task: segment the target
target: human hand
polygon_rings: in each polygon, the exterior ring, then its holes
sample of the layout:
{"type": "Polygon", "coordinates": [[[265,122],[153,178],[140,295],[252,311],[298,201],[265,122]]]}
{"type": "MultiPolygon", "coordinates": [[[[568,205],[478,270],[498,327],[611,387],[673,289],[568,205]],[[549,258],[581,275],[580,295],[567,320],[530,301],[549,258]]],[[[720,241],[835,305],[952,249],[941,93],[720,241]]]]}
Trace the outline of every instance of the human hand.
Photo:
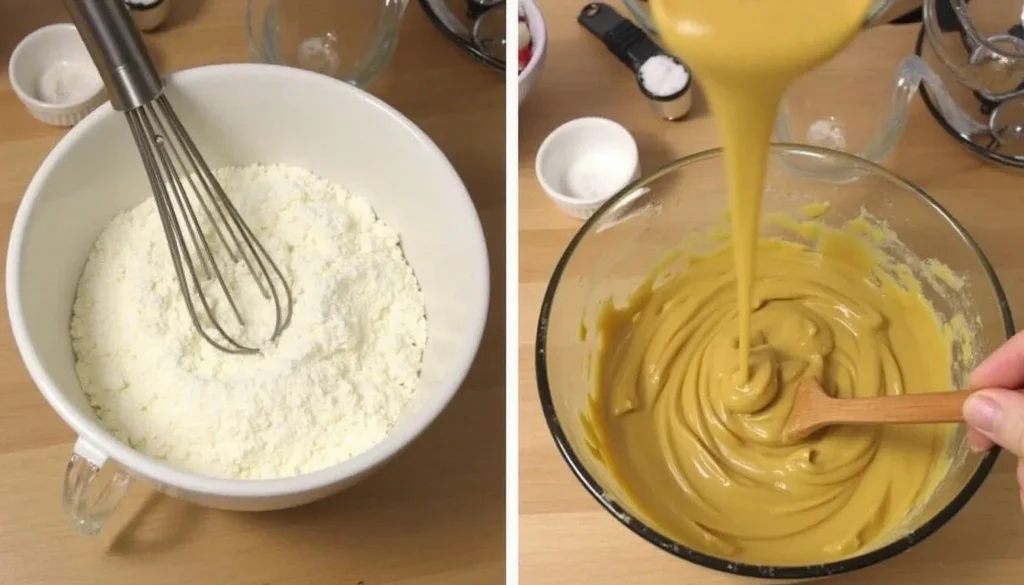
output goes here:
{"type": "Polygon", "coordinates": [[[986,451],[996,444],[1015,455],[1018,460],[1016,471],[1022,505],[1024,507],[1024,394],[1021,390],[1024,386],[1024,331],[1017,334],[985,360],[971,375],[969,384],[971,389],[981,389],[965,401],[963,413],[969,426],[967,440],[973,451],[986,451]]]}

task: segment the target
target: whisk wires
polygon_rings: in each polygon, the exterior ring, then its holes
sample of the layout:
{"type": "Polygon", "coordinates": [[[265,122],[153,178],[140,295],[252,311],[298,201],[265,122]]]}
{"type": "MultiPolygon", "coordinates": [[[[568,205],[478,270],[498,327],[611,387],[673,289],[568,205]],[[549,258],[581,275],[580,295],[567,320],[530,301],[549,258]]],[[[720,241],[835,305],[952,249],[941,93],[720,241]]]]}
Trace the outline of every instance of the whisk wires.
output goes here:
{"type": "Polygon", "coordinates": [[[274,304],[274,327],[269,341],[274,342],[288,325],[292,315],[292,294],[282,273],[229,199],[165,96],[160,95],[151,102],[125,112],[130,129],[139,151],[150,183],[175,272],[189,314],[194,326],[205,340],[221,351],[239,354],[257,354],[261,350],[231,334],[215,313],[213,305],[202,285],[204,281],[216,280],[216,288],[222,293],[240,331],[247,324],[214,254],[214,246],[219,245],[234,263],[243,263],[264,299],[274,304]],[[199,212],[205,219],[209,229],[204,231],[199,212]]]}

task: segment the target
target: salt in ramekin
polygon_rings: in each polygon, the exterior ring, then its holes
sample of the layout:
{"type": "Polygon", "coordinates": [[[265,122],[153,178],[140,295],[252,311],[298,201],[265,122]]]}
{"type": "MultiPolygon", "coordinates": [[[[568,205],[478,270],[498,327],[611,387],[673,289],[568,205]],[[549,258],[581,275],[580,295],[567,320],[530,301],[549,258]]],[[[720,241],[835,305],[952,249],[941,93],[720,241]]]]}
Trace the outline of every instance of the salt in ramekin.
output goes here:
{"type": "Polygon", "coordinates": [[[58,126],[73,126],[107,99],[102,80],[76,28],[71,23],[60,23],[43,27],[29,34],[16,47],[10,57],[8,70],[12,89],[33,117],[47,124],[58,126]],[[68,82],[75,82],[67,99],[47,99],[48,92],[40,85],[46,84],[51,90],[68,90],[68,82]]]}

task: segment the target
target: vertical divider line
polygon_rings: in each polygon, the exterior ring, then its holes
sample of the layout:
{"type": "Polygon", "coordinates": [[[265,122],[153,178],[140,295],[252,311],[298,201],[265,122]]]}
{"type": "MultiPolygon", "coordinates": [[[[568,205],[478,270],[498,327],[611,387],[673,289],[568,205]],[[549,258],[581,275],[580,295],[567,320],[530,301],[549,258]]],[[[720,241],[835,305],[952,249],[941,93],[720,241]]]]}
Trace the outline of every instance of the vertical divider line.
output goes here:
{"type": "Polygon", "coordinates": [[[518,172],[519,166],[518,135],[518,2],[511,0],[506,5],[505,108],[505,168],[506,236],[505,240],[506,318],[506,409],[506,585],[515,585],[519,583],[519,357],[519,255],[518,172]]]}

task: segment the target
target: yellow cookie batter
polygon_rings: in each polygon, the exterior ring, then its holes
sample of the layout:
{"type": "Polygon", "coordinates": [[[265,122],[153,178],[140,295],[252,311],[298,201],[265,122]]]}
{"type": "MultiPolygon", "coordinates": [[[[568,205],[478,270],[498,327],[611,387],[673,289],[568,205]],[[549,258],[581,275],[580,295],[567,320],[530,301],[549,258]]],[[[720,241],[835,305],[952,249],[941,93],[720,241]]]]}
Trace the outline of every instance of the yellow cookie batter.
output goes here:
{"type": "Polygon", "coordinates": [[[952,427],[945,425],[829,428],[797,444],[787,444],[780,436],[799,379],[814,375],[832,395],[847,397],[940,391],[950,388],[951,340],[907,267],[893,264],[869,239],[860,219],[838,231],[815,221],[796,222],[777,217],[772,220],[809,239],[809,246],[782,240],[760,240],[757,247],[757,275],[752,292],[750,371],[748,384],[740,377],[736,274],[730,249],[688,261],[684,270],[667,276],[659,268],[621,308],[605,304],[598,318],[599,351],[590,420],[601,457],[641,515],[667,536],[701,551],[739,561],[778,565],[814,564],[845,557],[890,535],[913,507],[928,497],[947,468],[942,455],[952,427]]]}

